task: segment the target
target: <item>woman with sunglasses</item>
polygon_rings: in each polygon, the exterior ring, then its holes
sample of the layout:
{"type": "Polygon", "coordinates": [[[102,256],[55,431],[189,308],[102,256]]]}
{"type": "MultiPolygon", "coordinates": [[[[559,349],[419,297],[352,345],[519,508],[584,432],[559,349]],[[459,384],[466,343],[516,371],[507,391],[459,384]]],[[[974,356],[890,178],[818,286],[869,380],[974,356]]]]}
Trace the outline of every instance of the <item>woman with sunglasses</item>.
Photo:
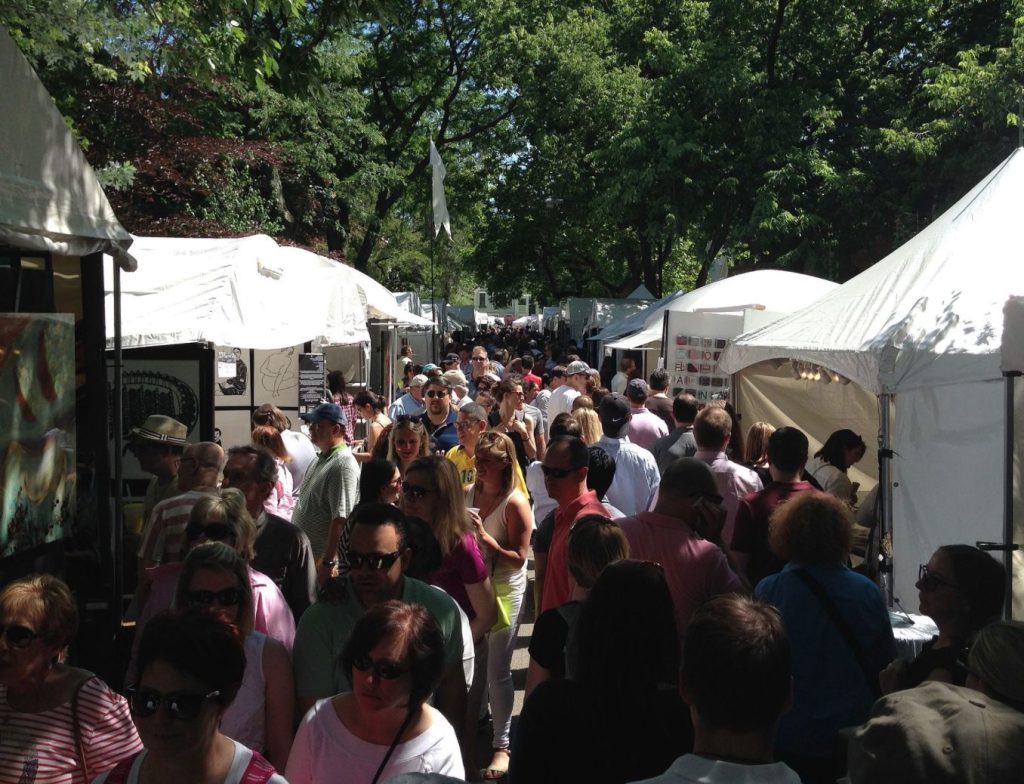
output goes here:
{"type": "Polygon", "coordinates": [[[915,687],[927,681],[940,681],[965,686],[968,673],[965,665],[974,639],[981,629],[999,618],[1003,605],[1006,575],[1004,566],[985,552],[968,545],[948,545],[939,548],[932,556],[927,565],[920,565],[918,583],[920,613],[935,621],[939,633],[925,644],[920,654],[912,661],[897,658],[882,672],[880,677],[883,694],[915,687]]]}
{"type": "MultiPolygon", "coordinates": [[[[246,508],[245,498],[238,489],[230,488],[200,499],[193,508],[186,531],[186,545],[188,549],[205,542],[218,541],[232,547],[249,565],[254,555],[255,525],[246,508]]],[[[254,598],[254,628],[283,644],[289,652],[292,648],[295,632],[294,617],[281,591],[272,579],[253,569],[247,567],[254,598]]],[[[152,570],[152,590],[137,622],[133,664],[143,630],[150,619],[160,612],[172,606],[183,564],[179,562],[159,565],[152,570]]],[[[129,678],[136,669],[130,665],[128,670],[129,678]]]]}
{"type": "Polygon", "coordinates": [[[194,546],[186,558],[176,591],[175,606],[180,609],[203,610],[238,628],[244,638],[246,669],[239,692],[222,717],[220,728],[225,735],[262,754],[280,771],[284,770],[293,738],[295,694],[293,673],[288,653],[279,642],[254,629],[254,601],[246,563],[237,552],[221,542],[210,542],[194,546]]]}
{"type": "Polygon", "coordinates": [[[476,481],[465,500],[469,507],[478,509],[477,513],[470,511],[478,539],[483,546],[494,590],[506,614],[507,626],[490,632],[488,644],[488,688],[493,720],[493,752],[491,764],[481,772],[486,780],[501,778],[508,769],[509,735],[514,695],[511,666],[527,582],[527,560],[533,524],[533,516],[527,498],[515,486],[516,455],[512,440],[505,434],[491,431],[480,435],[476,451],[476,481]]]}
{"type": "Polygon", "coordinates": [[[218,728],[243,683],[246,666],[245,650],[239,630],[206,611],[183,611],[167,611],[152,619],[142,637],[134,680],[137,685],[128,691],[129,704],[145,749],[118,764],[110,773],[98,778],[94,784],[161,784],[165,782],[204,782],[224,784],[288,784],[261,755],[222,733],[218,728]]]}
{"type": "Polygon", "coordinates": [[[63,664],[65,649],[78,630],[77,604],[66,584],[51,575],[38,575],[11,582],[0,593],[0,775],[0,782],[17,782],[41,780],[85,784],[142,747],[131,721],[126,702],[92,673],[63,664]]]}
{"type": "Polygon", "coordinates": [[[492,411],[487,419],[492,430],[508,435],[514,446],[515,455],[521,470],[525,471],[530,462],[537,459],[538,451],[535,436],[535,424],[532,418],[526,415],[524,408],[525,398],[521,382],[517,379],[507,378],[497,385],[496,392],[497,410],[492,411]]]}
{"type": "Polygon", "coordinates": [[[357,622],[340,658],[351,679],[352,690],[317,702],[300,724],[285,773],[290,784],[311,784],[339,780],[359,784],[382,784],[402,773],[416,772],[445,774],[462,779],[464,772],[458,741],[452,727],[440,712],[425,703],[437,686],[444,670],[444,646],[442,636],[432,616],[423,606],[391,600],[369,609],[357,622]]]}
{"type": "Polygon", "coordinates": [[[400,473],[404,478],[412,461],[430,454],[430,441],[424,426],[418,418],[403,415],[396,418],[389,435],[389,445],[387,458],[397,464],[400,473]]]}

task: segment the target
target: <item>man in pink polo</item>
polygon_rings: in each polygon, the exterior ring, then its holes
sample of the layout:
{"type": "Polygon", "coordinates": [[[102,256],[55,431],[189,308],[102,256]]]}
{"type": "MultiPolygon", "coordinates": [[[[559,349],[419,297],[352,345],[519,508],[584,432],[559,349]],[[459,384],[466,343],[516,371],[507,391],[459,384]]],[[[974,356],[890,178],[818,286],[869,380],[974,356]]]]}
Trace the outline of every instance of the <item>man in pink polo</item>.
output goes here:
{"type": "Polygon", "coordinates": [[[646,407],[649,394],[648,384],[642,379],[631,379],[626,386],[626,394],[630,407],[630,417],[628,435],[630,441],[649,451],[656,440],[668,435],[669,431],[664,421],[656,414],[646,407]]]}
{"type": "Polygon", "coordinates": [[[724,515],[715,479],[707,465],[694,458],[679,458],[668,467],[662,479],[658,501],[653,511],[646,511],[617,521],[629,541],[631,558],[655,561],[662,565],[674,605],[678,633],[683,640],[694,610],[716,595],[745,591],[743,584],[732,570],[720,545],[724,515]]]}

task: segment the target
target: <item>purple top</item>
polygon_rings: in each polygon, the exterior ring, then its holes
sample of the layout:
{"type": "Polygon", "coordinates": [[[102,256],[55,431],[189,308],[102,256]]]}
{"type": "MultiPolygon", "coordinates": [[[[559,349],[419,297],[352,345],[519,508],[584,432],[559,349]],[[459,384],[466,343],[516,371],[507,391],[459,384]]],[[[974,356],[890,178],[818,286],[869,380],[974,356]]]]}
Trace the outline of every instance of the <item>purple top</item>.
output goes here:
{"type": "Polygon", "coordinates": [[[466,589],[467,585],[480,583],[489,576],[479,545],[473,533],[467,532],[458,546],[445,556],[439,569],[429,575],[427,581],[448,593],[464,611],[470,620],[474,619],[476,614],[472,606],[466,589]]]}

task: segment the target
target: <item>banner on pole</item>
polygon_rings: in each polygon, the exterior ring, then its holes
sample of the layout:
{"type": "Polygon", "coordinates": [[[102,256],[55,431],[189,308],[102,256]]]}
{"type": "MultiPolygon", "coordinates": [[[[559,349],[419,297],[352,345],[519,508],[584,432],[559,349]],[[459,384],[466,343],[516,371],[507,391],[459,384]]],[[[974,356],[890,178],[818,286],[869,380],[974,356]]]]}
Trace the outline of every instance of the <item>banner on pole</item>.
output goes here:
{"type": "Polygon", "coordinates": [[[447,208],[443,185],[446,174],[446,170],[433,140],[430,140],[430,161],[432,169],[432,192],[433,228],[435,238],[442,227],[443,227],[451,239],[451,232],[450,221],[447,208]]]}

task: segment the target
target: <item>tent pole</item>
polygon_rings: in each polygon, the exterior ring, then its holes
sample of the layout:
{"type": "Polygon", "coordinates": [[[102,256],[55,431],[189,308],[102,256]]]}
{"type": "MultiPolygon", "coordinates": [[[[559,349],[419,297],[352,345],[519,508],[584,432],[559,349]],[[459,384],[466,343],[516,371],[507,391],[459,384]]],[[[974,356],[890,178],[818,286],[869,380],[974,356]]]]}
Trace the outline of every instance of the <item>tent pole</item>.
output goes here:
{"type": "Polygon", "coordinates": [[[119,627],[123,616],[124,577],[123,572],[123,533],[124,529],[123,500],[123,426],[122,393],[123,377],[121,293],[120,267],[116,258],[112,257],[113,270],[114,353],[112,410],[114,449],[114,502],[111,549],[113,573],[113,601],[110,606],[114,611],[111,615],[119,627]]]}
{"type": "Polygon", "coordinates": [[[1004,518],[1003,555],[1007,579],[1006,580],[1004,602],[1004,618],[1012,620],[1013,586],[1013,552],[1016,548],[1014,544],[1014,469],[1015,433],[1015,377],[1018,372],[1004,372],[1005,398],[1004,470],[1004,518]]]}
{"type": "Polygon", "coordinates": [[[892,497],[891,464],[892,452],[891,447],[890,394],[884,393],[879,396],[879,433],[878,437],[879,481],[881,488],[878,495],[879,503],[878,539],[879,543],[879,571],[889,608],[893,606],[894,579],[893,570],[891,537],[892,533],[892,497]]]}

